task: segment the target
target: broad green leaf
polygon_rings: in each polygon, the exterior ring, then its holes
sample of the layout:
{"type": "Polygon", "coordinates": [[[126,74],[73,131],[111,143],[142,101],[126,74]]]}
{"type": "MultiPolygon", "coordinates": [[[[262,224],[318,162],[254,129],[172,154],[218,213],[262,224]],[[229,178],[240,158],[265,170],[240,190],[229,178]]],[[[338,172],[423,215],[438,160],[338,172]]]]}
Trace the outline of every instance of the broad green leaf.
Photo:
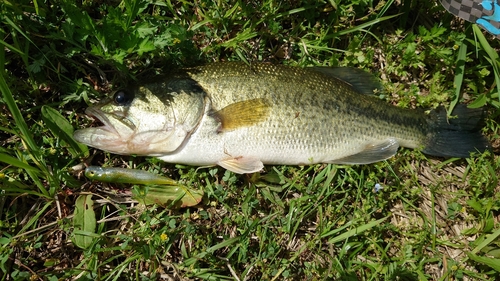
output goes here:
{"type": "Polygon", "coordinates": [[[96,34],[96,27],[93,20],[86,11],[79,8],[76,4],[69,1],[64,1],[62,8],[65,13],[70,20],[78,27],[88,32],[88,34],[96,34]]]}
{"type": "Polygon", "coordinates": [[[475,101],[474,101],[467,106],[470,108],[478,108],[482,107],[487,104],[488,99],[486,95],[484,94],[482,94],[478,96],[475,101]]]}
{"type": "Polygon", "coordinates": [[[157,204],[161,206],[169,206],[173,203],[173,207],[178,207],[182,208],[187,207],[194,206],[200,203],[204,194],[202,190],[196,190],[190,189],[184,186],[178,185],[174,186],[164,185],[156,185],[151,187],[143,188],[139,189],[141,194],[139,194],[134,198],[141,203],[146,205],[157,204]]]}
{"type": "Polygon", "coordinates": [[[85,249],[89,247],[92,243],[95,237],[89,234],[95,234],[96,226],[96,218],[95,213],[93,207],[94,204],[92,199],[92,195],[81,195],[76,199],[75,208],[73,222],[75,232],[73,234],[74,240],[74,244],[80,248],[85,249]]]}
{"type": "Polygon", "coordinates": [[[471,200],[467,200],[467,205],[468,205],[474,209],[476,211],[480,213],[483,211],[483,207],[478,201],[474,199],[469,199],[471,200]]]}
{"type": "Polygon", "coordinates": [[[130,27],[138,15],[140,13],[145,9],[148,7],[148,1],[128,0],[124,0],[126,1],[123,1],[125,5],[125,11],[126,21],[127,27],[130,27]]]}
{"type": "Polygon", "coordinates": [[[68,151],[75,157],[88,156],[89,151],[87,145],[77,143],[73,138],[73,132],[74,130],[70,123],[56,110],[48,106],[42,106],[41,113],[42,111],[42,117],[45,123],[54,136],[59,138],[69,145],[68,151]]]}
{"type": "Polygon", "coordinates": [[[151,40],[148,38],[144,38],[139,44],[137,52],[140,56],[141,55],[144,53],[146,53],[155,50],[155,46],[153,41],[149,41],[151,40]]]}
{"type": "Polygon", "coordinates": [[[135,26],[136,31],[139,37],[140,38],[144,38],[150,35],[154,35],[158,28],[153,26],[150,26],[150,24],[146,22],[141,22],[135,26]]]}
{"type": "Polygon", "coordinates": [[[492,48],[483,34],[481,30],[477,24],[474,24],[473,27],[474,32],[483,48],[487,53],[491,59],[495,60],[499,57],[496,51],[492,48]]]}

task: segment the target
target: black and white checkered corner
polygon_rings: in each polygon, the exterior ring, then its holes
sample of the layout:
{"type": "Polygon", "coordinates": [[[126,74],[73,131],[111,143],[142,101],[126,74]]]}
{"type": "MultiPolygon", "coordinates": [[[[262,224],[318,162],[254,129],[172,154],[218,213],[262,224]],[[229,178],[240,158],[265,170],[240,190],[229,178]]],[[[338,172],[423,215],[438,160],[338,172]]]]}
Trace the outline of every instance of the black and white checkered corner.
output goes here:
{"type": "Polygon", "coordinates": [[[494,35],[500,40],[500,0],[441,0],[441,3],[448,12],[465,20],[477,24],[490,33],[494,35]]]}

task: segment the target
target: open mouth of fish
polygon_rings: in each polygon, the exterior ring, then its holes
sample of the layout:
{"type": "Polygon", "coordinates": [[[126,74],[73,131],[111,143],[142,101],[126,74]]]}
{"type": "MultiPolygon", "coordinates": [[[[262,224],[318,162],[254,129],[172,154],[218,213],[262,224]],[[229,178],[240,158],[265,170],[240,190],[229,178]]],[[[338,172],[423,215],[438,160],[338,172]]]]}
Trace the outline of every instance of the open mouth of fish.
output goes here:
{"type": "Polygon", "coordinates": [[[75,140],[90,146],[106,148],[111,151],[115,147],[122,145],[124,141],[128,140],[131,135],[135,133],[136,127],[132,122],[125,117],[115,113],[105,113],[97,107],[90,107],[86,109],[85,113],[95,119],[96,126],[75,131],[74,136],[75,140]]]}
{"type": "Polygon", "coordinates": [[[97,109],[94,107],[90,107],[85,110],[86,114],[94,119],[97,126],[90,127],[93,128],[98,128],[108,132],[116,134],[118,133],[114,127],[115,126],[111,126],[111,124],[110,120],[107,115],[102,112],[102,111],[97,109]]]}
{"type": "Polygon", "coordinates": [[[97,108],[95,107],[90,107],[86,109],[85,113],[89,116],[93,117],[98,125],[102,125],[92,128],[99,128],[108,132],[120,135],[117,129],[117,125],[122,130],[124,125],[128,130],[135,131],[136,127],[132,121],[128,118],[120,114],[112,113],[105,113],[97,108]]]}

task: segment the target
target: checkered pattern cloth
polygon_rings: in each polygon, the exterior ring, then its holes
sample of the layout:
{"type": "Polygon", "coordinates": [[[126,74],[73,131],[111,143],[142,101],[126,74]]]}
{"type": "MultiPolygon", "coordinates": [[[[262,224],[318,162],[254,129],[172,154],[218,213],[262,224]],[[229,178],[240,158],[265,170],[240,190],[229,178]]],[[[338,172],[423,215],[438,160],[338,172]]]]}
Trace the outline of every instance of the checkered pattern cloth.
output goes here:
{"type": "Polygon", "coordinates": [[[500,39],[500,0],[440,0],[441,3],[448,12],[465,20],[477,24],[500,39]]]}

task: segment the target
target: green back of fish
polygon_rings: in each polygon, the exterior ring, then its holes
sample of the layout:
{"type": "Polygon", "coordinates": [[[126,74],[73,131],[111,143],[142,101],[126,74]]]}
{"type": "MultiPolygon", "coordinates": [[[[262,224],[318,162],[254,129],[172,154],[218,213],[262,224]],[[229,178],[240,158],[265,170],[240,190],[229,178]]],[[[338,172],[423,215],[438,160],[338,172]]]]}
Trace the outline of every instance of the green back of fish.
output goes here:
{"type": "Polygon", "coordinates": [[[241,63],[219,63],[188,70],[191,77],[205,89],[211,100],[215,111],[220,110],[235,103],[253,99],[266,99],[271,107],[269,117],[257,126],[265,127],[265,133],[270,133],[279,138],[281,134],[286,135],[323,148],[336,143],[343,143],[358,139],[381,139],[389,137],[395,137],[402,141],[406,146],[415,147],[422,144],[427,134],[428,127],[423,114],[419,112],[398,108],[387,104],[373,96],[358,93],[351,85],[333,76],[317,71],[312,68],[301,68],[281,66],[261,63],[249,65],[241,63]]]}

